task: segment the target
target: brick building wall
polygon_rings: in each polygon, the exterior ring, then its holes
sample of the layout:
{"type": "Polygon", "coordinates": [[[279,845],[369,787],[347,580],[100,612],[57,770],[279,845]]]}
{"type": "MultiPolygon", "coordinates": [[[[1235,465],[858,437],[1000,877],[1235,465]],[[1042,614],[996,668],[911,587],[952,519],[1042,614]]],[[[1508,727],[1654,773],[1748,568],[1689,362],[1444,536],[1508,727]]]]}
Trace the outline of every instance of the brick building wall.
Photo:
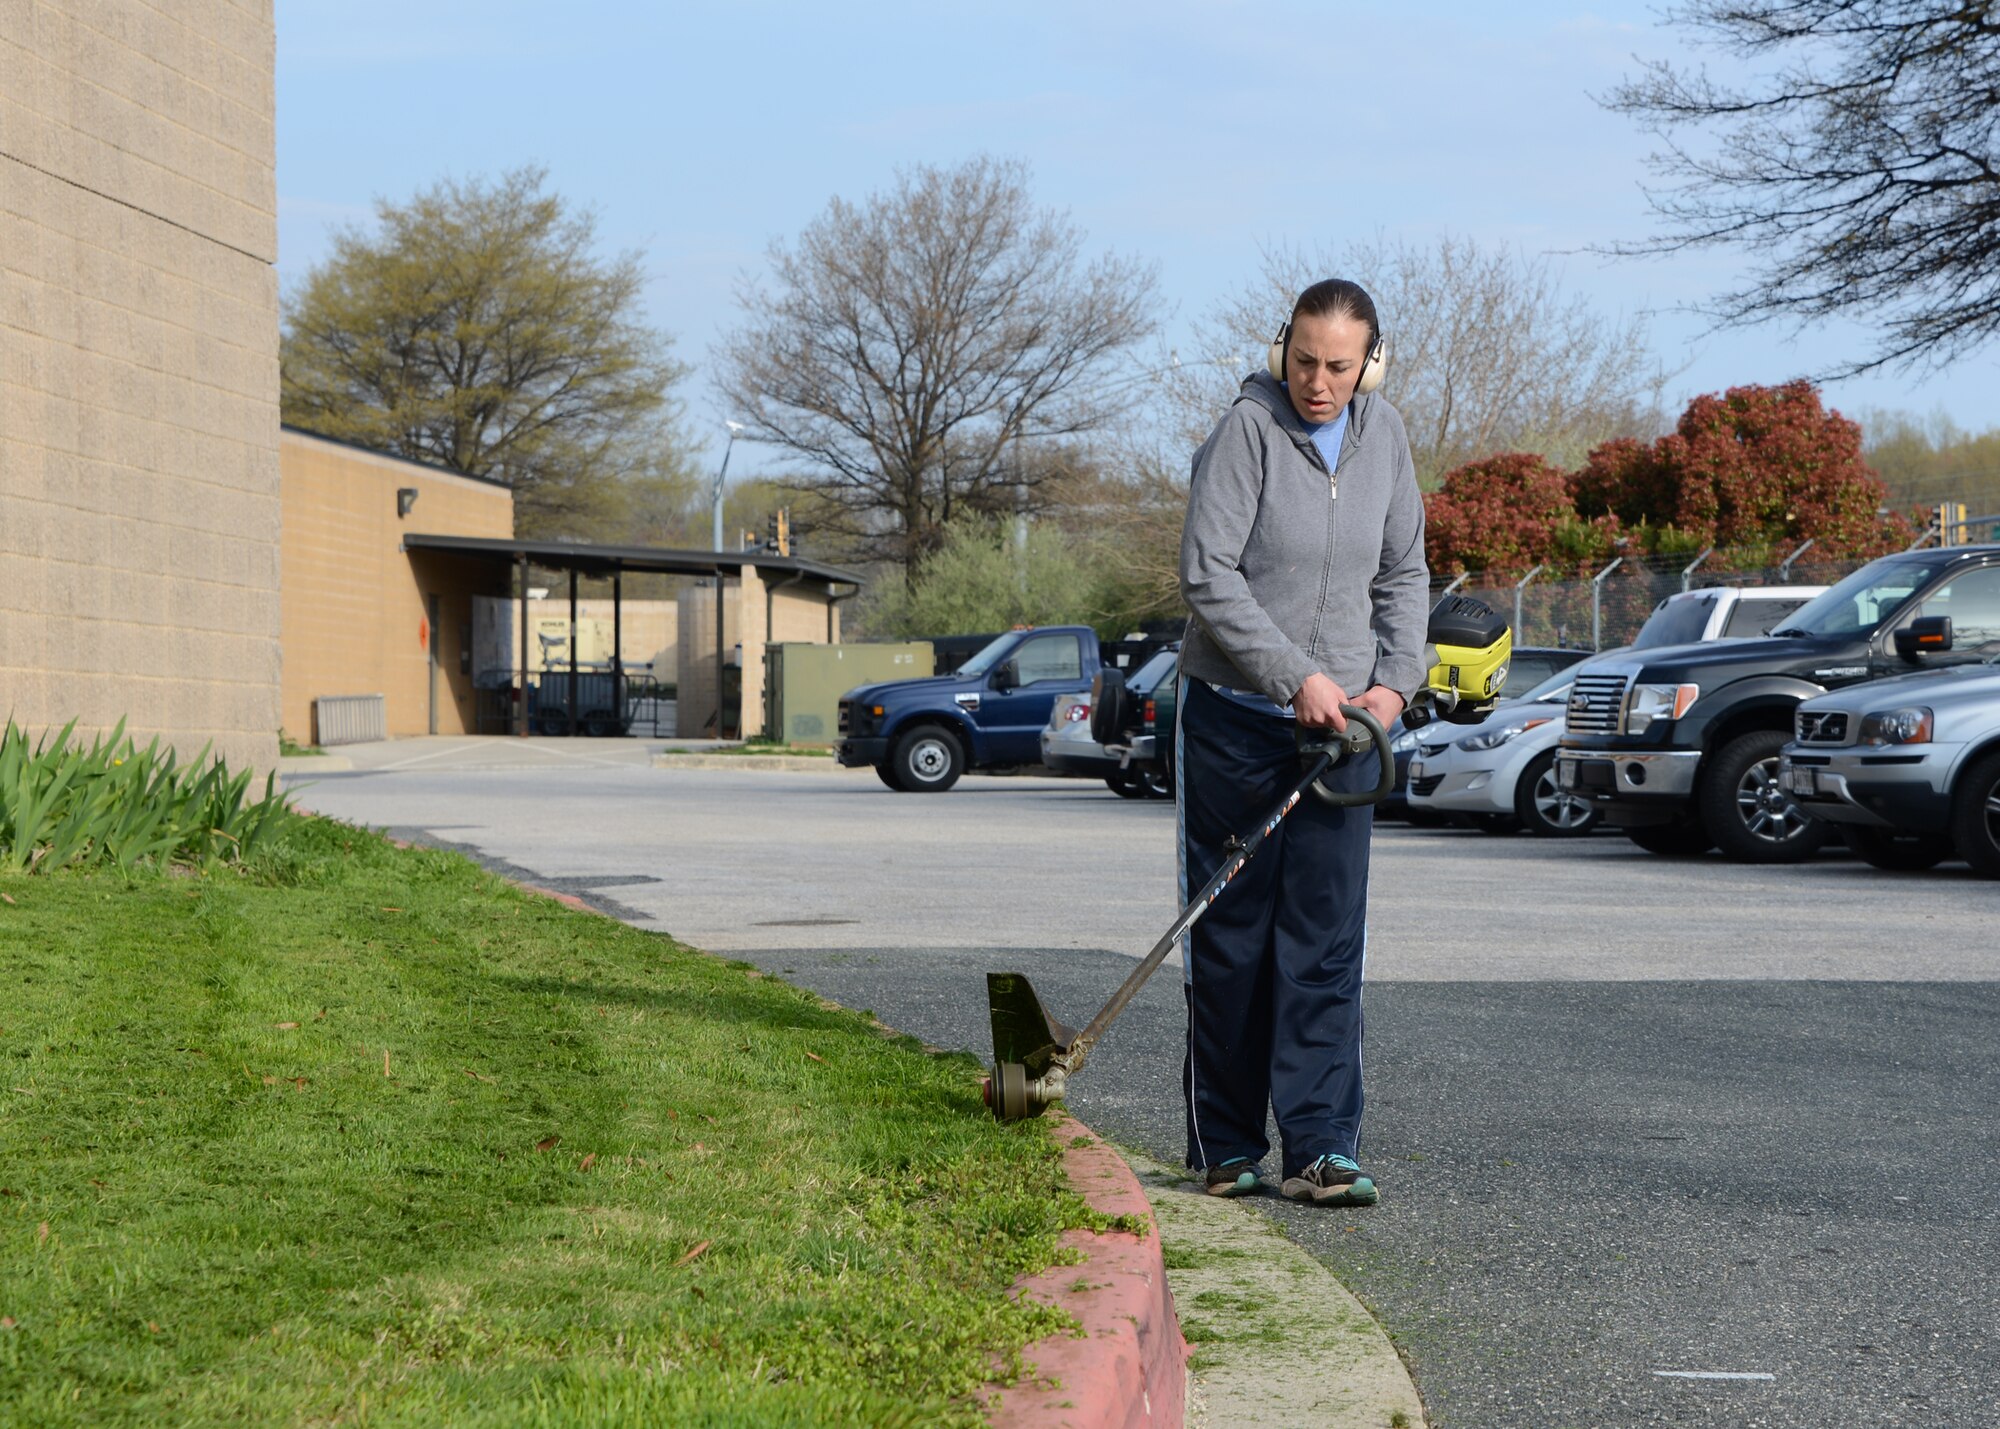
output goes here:
{"type": "Polygon", "coordinates": [[[37,728],[76,719],[85,731],[105,730],[123,716],[142,741],[157,733],[190,753],[207,741],[234,764],[270,765],[279,723],[279,483],[272,0],[177,0],[172,7],[70,0],[5,0],[0,5],[0,711],[37,728]]]}
{"type": "Polygon", "coordinates": [[[283,729],[301,744],[315,737],[312,701],[322,695],[383,694],[390,736],[478,733],[473,627],[475,598],[506,594],[505,575],[496,579],[493,565],[434,551],[404,552],[400,543],[405,532],[505,538],[513,535],[513,492],[500,483],[454,473],[287,428],[282,431],[283,729]],[[417,493],[408,514],[399,514],[397,496],[404,488],[417,493]]]}

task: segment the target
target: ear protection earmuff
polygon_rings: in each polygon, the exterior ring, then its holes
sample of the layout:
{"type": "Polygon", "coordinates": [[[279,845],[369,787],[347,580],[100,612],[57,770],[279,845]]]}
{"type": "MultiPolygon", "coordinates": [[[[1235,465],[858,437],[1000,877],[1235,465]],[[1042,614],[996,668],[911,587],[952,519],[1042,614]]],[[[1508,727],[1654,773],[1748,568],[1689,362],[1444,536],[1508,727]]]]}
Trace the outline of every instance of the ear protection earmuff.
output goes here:
{"type": "MultiPolygon", "coordinates": [[[[1386,339],[1378,334],[1370,348],[1361,370],[1361,374],[1355,390],[1356,395],[1371,393],[1380,386],[1386,371],[1386,339]]],[[[1286,365],[1291,325],[1288,321],[1283,324],[1270,345],[1267,356],[1267,370],[1271,376],[1282,382],[1287,380],[1286,365]]]]}

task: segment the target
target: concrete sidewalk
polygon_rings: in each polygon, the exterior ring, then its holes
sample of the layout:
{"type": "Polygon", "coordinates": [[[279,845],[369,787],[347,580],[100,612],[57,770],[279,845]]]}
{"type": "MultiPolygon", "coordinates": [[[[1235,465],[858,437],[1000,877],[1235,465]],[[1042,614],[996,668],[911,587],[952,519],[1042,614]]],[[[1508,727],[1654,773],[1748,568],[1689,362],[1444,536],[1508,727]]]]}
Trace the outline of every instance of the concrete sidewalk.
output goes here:
{"type": "MultiPolygon", "coordinates": [[[[1121,1147],[1154,1210],[1178,1317],[1192,1353],[1188,1424],[1205,1429],[1271,1425],[1312,1425],[1319,1429],[1422,1429],[1427,1420],[1415,1386],[1385,1331],[1324,1264],[1248,1204],[1208,1196],[1187,1173],[1121,1147]]],[[[1320,1215],[1351,1220],[1369,1212],[1322,1210],[1320,1215]]]]}
{"type": "Polygon", "coordinates": [[[487,735],[479,736],[427,736],[333,746],[324,753],[281,757],[277,771],[286,783],[305,781],[317,774],[419,770],[427,772],[474,771],[510,771],[649,766],[656,755],[669,750],[703,752],[734,747],[732,742],[698,739],[635,737],[598,738],[487,735]]]}

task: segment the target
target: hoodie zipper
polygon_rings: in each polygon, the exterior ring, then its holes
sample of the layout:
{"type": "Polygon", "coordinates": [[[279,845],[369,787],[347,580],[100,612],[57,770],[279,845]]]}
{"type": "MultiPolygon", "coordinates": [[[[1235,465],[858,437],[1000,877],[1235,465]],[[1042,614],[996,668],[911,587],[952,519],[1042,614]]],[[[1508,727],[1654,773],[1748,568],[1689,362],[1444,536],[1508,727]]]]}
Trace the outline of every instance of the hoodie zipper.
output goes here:
{"type": "MultiPolygon", "coordinates": [[[[1322,566],[1322,576],[1314,623],[1308,642],[1307,654],[1316,660],[1318,656],[1318,637],[1323,624],[1331,571],[1336,549],[1337,525],[1338,468],[1346,462],[1350,450],[1358,445],[1359,435],[1351,414],[1348,432],[1343,433],[1343,440],[1334,465],[1328,470],[1329,498],[1327,509],[1327,557],[1322,566]]],[[[1325,467],[1316,445],[1307,440],[1312,452],[1308,459],[1317,461],[1325,467]]]]}
{"type": "MultiPolygon", "coordinates": [[[[1329,499],[1327,509],[1327,555],[1322,564],[1320,589],[1316,603],[1314,623],[1308,640],[1307,655],[1316,661],[1318,657],[1318,637],[1323,624],[1332,562],[1334,557],[1336,530],[1338,452],[1335,465],[1327,470],[1329,489],[1329,499]]],[[[1307,460],[1326,466],[1316,445],[1307,440],[1311,450],[1307,460]]],[[[1343,449],[1347,445],[1343,436],[1343,449]]]]}

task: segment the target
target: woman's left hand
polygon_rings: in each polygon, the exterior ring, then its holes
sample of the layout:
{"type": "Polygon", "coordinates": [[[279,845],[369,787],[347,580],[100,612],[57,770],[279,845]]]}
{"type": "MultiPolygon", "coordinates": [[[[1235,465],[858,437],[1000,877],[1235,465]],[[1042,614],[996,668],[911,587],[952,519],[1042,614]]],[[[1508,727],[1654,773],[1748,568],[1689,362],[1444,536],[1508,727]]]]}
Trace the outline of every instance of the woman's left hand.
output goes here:
{"type": "Polygon", "coordinates": [[[1365,709],[1377,719],[1385,729],[1400,716],[1405,707],[1405,701],[1399,693],[1385,686],[1375,685],[1351,702],[1365,709]]]}

